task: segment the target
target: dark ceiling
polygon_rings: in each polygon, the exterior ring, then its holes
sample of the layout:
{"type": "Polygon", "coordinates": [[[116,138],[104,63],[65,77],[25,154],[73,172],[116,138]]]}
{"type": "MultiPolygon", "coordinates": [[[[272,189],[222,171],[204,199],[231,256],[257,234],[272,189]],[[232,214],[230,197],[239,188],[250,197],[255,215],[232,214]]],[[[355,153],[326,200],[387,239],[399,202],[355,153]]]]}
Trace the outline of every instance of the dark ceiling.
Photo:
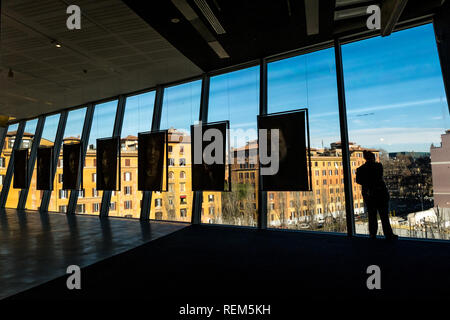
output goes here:
{"type": "MultiPolygon", "coordinates": [[[[366,26],[367,15],[335,20],[336,11],[368,6],[372,4],[383,4],[391,0],[370,1],[366,0],[279,0],[275,1],[259,0],[182,0],[148,1],[122,0],[183,54],[204,71],[208,72],[301,48],[308,46],[333,40],[334,38],[356,34],[376,34],[378,31],[369,31],[366,26]],[[311,10],[306,15],[305,2],[310,1],[319,1],[318,20],[319,34],[307,34],[307,19],[311,19],[311,10]],[[206,17],[205,11],[200,9],[202,2],[207,4],[226,32],[222,34],[216,32],[206,17]],[[230,57],[221,58],[207,43],[216,39],[230,57]],[[194,12],[198,19],[192,20],[175,3],[186,5],[194,12]],[[172,22],[174,18],[180,21],[176,23],[172,22]],[[336,8],[336,2],[342,3],[336,8]]],[[[442,5],[443,0],[408,0],[396,26],[404,24],[414,24],[421,19],[429,17],[442,5]]]]}

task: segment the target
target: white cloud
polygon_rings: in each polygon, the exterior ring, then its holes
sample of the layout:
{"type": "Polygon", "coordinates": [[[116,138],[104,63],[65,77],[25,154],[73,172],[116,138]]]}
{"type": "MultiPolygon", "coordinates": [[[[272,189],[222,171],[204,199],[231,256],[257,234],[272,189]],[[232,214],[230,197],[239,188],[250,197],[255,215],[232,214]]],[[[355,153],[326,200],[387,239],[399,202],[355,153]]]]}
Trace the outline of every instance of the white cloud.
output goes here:
{"type": "Polygon", "coordinates": [[[379,128],[369,129],[353,130],[349,131],[350,140],[362,146],[374,146],[381,142],[387,145],[421,144],[439,143],[441,135],[445,133],[443,128],[395,127],[391,128],[379,128]]]}

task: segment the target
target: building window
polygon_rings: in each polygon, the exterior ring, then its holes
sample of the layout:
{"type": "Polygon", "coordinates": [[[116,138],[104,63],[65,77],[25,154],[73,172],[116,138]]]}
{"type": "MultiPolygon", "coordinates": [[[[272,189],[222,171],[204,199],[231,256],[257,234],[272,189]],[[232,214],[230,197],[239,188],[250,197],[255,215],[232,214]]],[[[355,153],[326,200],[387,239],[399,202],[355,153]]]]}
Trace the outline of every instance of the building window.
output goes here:
{"type": "Polygon", "coordinates": [[[173,158],[169,158],[168,161],[169,159],[169,166],[174,166],[175,164],[175,162],[173,158]]]}
{"type": "Polygon", "coordinates": [[[59,212],[61,212],[66,213],[67,211],[67,206],[65,205],[61,206],[59,206],[59,212]]]}
{"type": "Polygon", "coordinates": [[[186,189],[185,184],[186,183],[180,183],[180,192],[185,192],[186,189]]]}
{"type": "Polygon", "coordinates": [[[58,174],[58,182],[61,183],[63,182],[63,174],[58,174]]]}
{"type": "Polygon", "coordinates": [[[184,218],[185,217],[187,217],[187,209],[183,209],[185,208],[181,209],[180,210],[180,216],[184,218]]]}
{"type": "Polygon", "coordinates": [[[213,207],[209,207],[209,213],[210,215],[214,215],[215,211],[215,208],[213,207]]]}
{"type": "Polygon", "coordinates": [[[0,160],[0,166],[1,168],[5,168],[6,164],[6,159],[3,157],[1,157],[0,160]]]}
{"type": "Polygon", "coordinates": [[[269,206],[270,210],[275,210],[275,204],[274,203],[270,203],[270,208],[269,206]]]}
{"type": "Polygon", "coordinates": [[[124,175],[124,181],[131,181],[132,176],[131,172],[125,172],[124,175]]]}
{"type": "Polygon", "coordinates": [[[125,185],[124,190],[125,195],[131,195],[132,193],[132,187],[130,186],[126,186],[125,185]]]}
{"type": "Polygon", "coordinates": [[[171,153],[173,149],[173,147],[172,146],[168,146],[168,152],[171,153]]]}
{"type": "Polygon", "coordinates": [[[210,202],[214,202],[214,195],[210,194],[209,196],[208,194],[208,201],[210,202]]]}
{"type": "Polygon", "coordinates": [[[129,167],[130,165],[130,159],[125,159],[125,166],[129,167]]]}
{"type": "Polygon", "coordinates": [[[116,202],[111,202],[109,206],[112,211],[116,210],[116,202]]]}
{"type": "Polygon", "coordinates": [[[186,196],[180,196],[180,204],[187,204],[187,201],[186,196]]]}
{"type": "Polygon", "coordinates": [[[180,179],[185,179],[186,178],[186,174],[185,171],[181,171],[180,174],[180,179]]]}
{"type": "Polygon", "coordinates": [[[96,173],[92,173],[92,182],[96,182],[96,173]]]}
{"type": "Polygon", "coordinates": [[[85,204],[77,204],[76,207],[76,213],[85,213],[85,204]]]}
{"type": "Polygon", "coordinates": [[[180,153],[181,155],[184,154],[184,146],[180,146],[180,153]]]}
{"type": "Polygon", "coordinates": [[[175,172],[171,171],[169,173],[169,179],[173,179],[174,177],[174,173],[175,172]]]}
{"type": "Polygon", "coordinates": [[[124,204],[124,209],[132,209],[132,201],[125,201],[124,204]]]}
{"type": "Polygon", "coordinates": [[[169,183],[168,187],[168,191],[170,192],[174,192],[174,184],[173,183],[169,183]]]}
{"type": "Polygon", "coordinates": [[[68,195],[68,190],[60,189],[59,192],[59,199],[66,199],[68,195]]]}
{"type": "Polygon", "coordinates": [[[162,205],[162,200],[161,198],[157,198],[156,200],[155,198],[155,207],[161,207],[162,205]]]}
{"type": "Polygon", "coordinates": [[[270,200],[274,200],[274,193],[269,193],[269,198],[270,200]]]}
{"type": "Polygon", "coordinates": [[[95,158],[94,160],[93,158],[93,166],[96,167],[96,163],[97,163],[95,158]]]}
{"type": "Polygon", "coordinates": [[[85,194],[85,190],[83,189],[79,191],[78,197],[80,198],[84,198],[85,194]]]}
{"type": "Polygon", "coordinates": [[[5,175],[0,175],[0,185],[3,185],[5,177],[5,175]]]}
{"type": "Polygon", "coordinates": [[[92,197],[97,197],[98,196],[98,192],[96,188],[92,188],[92,197]]]}
{"type": "Polygon", "coordinates": [[[158,211],[159,212],[155,212],[155,220],[162,220],[162,212],[158,211]]]}
{"type": "Polygon", "coordinates": [[[92,206],[92,211],[94,212],[98,212],[100,207],[100,204],[98,203],[93,203],[92,206]]]}
{"type": "Polygon", "coordinates": [[[186,164],[186,159],[184,158],[180,158],[179,161],[179,165],[181,166],[185,166],[186,164]]]}

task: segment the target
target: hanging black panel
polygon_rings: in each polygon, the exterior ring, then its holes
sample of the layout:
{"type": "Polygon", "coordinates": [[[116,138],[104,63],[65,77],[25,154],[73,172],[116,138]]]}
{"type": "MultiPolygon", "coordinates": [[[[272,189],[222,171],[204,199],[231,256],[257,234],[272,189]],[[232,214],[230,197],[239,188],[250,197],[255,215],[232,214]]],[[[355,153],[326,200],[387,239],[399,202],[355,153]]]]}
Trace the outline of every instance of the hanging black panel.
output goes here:
{"type": "MultiPolygon", "coordinates": [[[[138,133],[138,190],[149,191],[163,191],[163,185],[164,163],[167,148],[168,138],[167,130],[161,131],[138,133]]],[[[166,179],[168,171],[167,168],[168,164],[167,157],[166,158],[166,179]]]]}
{"type": "Polygon", "coordinates": [[[120,141],[119,137],[114,137],[108,138],[97,139],[96,143],[97,143],[96,157],[97,161],[96,168],[97,177],[96,182],[96,186],[97,190],[108,190],[110,191],[117,190],[118,182],[117,184],[118,176],[118,159],[120,156],[120,141]]]}
{"type": "Polygon", "coordinates": [[[263,191],[311,191],[310,178],[308,175],[308,166],[310,163],[308,121],[306,109],[271,114],[258,116],[258,131],[259,141],[258,145],[259,149],[260,168],[267,168],[271,166],[277,166],[275,163],[261,163],[261,146],[264,141],[261,141],[261,129],[267,130],[267,156],[271,155],[271,147],[273,132],[270,130],[279,129],[278,149],[278,159],[272,161],[278,161],[278,170],[275,174],[265,174],[261,171],[261,187],[263,191]]]}
{"type": "Polygon", "coordinates": [[[191,132],[192,142],[191,149],[192,171],[192,191],[230,191],[230,184],[226,183],[226,148],[228,136],[227,135],[227,131],[229,128],[229,121],[223,121],[221,122],[217,122],[191,126],[191,132]],[[211,138],[211,141],[203,141],[205,134],[209,130],[216,130],[215,132],[222,136],[222,144],[217,144],[218,147],[211,152],[212,156],[217,158],[218,161],[211,163],[206,163],[205,158],[210,152],[211,143],[212,144],[218,143],[217,138],[211,138]],[[222,155],[221,157],[215,153],[221,151],[222,155]],[[226,190],[227,185],[228,185],[228,190],[226,190]]]}
{"type": "MultiPolygon", "coordinates": [[[[74,190],[78,189],[77,181],[79,172],[82,170],[81,161],[81,157],[82,143],[75,143],[71,144],[64,144],[63,147],[63,190],[74,190]]],[[[81,171],[81,176],[83,175],[81,171]]]]}
{"type": "Polygon", "coordinates": [[[39,147],[37,151],[37,179],[36,190],[53,190],[53,182],[51,178],[52,174],[53,160],[53,147],[39,147]]]}
{"type": "Polygon", "coordinates": [[[23,189],[27,188],[27,184],[28,178],[27,180],[28,164],[28,149],[17,149],[19,150],[14,150],[14,171],[13,188],[22,189],[23,189]]]}

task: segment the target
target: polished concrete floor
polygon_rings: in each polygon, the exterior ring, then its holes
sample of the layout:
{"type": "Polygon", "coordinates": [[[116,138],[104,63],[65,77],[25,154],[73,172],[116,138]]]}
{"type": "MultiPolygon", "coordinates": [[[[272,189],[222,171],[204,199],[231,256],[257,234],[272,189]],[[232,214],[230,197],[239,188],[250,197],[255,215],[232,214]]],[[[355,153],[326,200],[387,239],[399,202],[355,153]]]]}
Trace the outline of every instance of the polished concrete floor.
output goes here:
{"type": "Polygon", "coordinates": [[[4,298],[66,274],[66,270],[69,265],[77,265],[81,267],[85,267],[107,258],[137,247],[152,240],[159,238],[184,228],[187,224],[164,222],[141,222],[137,220],[130,220],[114,218],[99,219],[95,216],[69,216],[57,213],[43,214],[37,212],[6,209],[0,211],[0,299],[4,298]]]}

